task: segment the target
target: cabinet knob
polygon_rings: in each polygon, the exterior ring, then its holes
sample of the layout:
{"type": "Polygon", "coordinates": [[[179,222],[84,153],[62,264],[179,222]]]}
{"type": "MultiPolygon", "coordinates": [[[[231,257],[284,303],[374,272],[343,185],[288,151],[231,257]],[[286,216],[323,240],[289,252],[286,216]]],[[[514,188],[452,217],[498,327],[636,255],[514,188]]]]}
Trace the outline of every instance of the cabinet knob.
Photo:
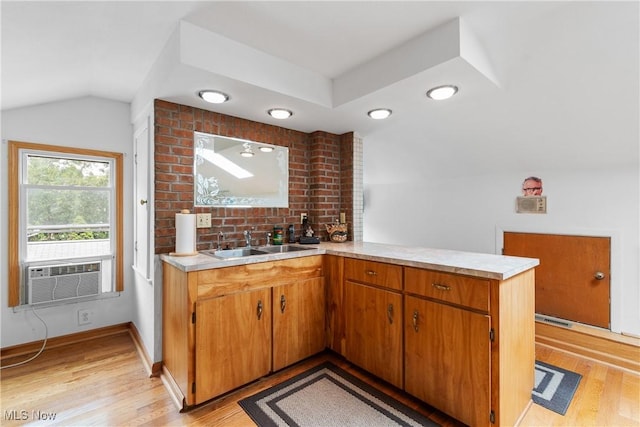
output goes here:
{"type": "Polygon", "coordinates": [[[378,274],[375,271],[371,270],[367,270],[366,273],[367,275],[371,276],[375,276],[378,274]]]}
{"type": "Polygon", "coordinates": [[[143,199],[140,200],[140,205],[144,205],[148,203],[148,201],[143,199]]]}
{"type": "Polygon", "coordinates": [[[595,279],[598,280],[603,280],[605,278],[605,274],[602,272],[596,272],[594,276],[595,279]]]}
{"type": "Polygon", "coordinates": [[[257,306],[257,316],[258,320],[260,320],[263,312],[263,305],[262,300],[259,300],[257,306]]]}

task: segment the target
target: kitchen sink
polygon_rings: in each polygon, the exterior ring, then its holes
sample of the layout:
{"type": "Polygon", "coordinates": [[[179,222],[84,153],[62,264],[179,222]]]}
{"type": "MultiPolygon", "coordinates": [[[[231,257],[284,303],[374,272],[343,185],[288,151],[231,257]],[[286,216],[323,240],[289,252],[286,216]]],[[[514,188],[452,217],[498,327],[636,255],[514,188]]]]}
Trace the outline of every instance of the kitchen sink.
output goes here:
{"type": "Polygon", "coordinates": [[[274,245],[272,246],[263,246],[258,250],[268,253],[281,253],[301,251],[316,249],[311,247],[306,247],[287,245],[274,245]]]}
{"type": "Polygon", "coordinates": [[[237,258],[253,256],[302,251],[314,249],[310,247],[304,247],[288,245],[274,245],[272,246],[264,246],[257,248],[250,247],[250,248],[245,247],[226,250],[209,250],[201,251],[201,253],[218,258],[223,259],[237,258]]]}
{"type": "Polygon", "coordinates": [[[265,255],[269,253],[255,248],[245,248],[240,248],[225,250],[214,250],[202,251],[204,254],[224,259],[229,258],[234,258],[251,256],[258,255],[265,255]]]}

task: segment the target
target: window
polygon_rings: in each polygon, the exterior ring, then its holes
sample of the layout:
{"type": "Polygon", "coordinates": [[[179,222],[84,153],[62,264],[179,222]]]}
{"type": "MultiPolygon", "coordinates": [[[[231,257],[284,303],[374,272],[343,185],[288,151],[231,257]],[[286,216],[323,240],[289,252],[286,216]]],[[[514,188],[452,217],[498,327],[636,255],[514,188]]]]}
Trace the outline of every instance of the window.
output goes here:
{"type": "MultiPolygon", "coordinates": [[[[96,265],[100,266],[100,293],[123,291],[122,183],[123,154],[9,141],[9,307],[28,303],[27,273],[42,266],[74,265],[74,273],[79,270],[81,265],[94,269],[96,265]]],[[[60,274],[59,266],[55,274],[60,274]]]]}

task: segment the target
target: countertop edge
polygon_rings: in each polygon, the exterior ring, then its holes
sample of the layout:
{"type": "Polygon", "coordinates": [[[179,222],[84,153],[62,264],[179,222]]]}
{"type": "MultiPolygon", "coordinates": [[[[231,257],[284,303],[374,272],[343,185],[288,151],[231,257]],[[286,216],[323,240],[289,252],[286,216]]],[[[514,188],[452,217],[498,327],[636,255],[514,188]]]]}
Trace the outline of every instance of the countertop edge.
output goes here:
{"type": "Polygon", "coordinates": [[[322,243],[304,251],[250,256],[227,259],[217,259],[209,255],[201,254],[183,257],[160,254],[161,260],[185,272],[198,271],[303,257],[327,254],[371,261],[380,262],[489,279],[505,280],[510,278],[539,265],[539,259],[479,253],[394,245],[360,242],[348,242],[346,243],[322,243]]]}

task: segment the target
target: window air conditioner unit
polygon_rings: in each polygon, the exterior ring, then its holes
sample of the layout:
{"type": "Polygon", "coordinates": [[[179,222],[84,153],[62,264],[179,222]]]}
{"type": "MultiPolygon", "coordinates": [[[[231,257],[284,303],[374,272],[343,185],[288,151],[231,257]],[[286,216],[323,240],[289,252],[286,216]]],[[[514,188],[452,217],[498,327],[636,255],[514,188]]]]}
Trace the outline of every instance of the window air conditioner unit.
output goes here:
{"type": "Polygon", "coordinates": [[[40,304],[66,300],[70,300],[83,297],[99,295],[101,291],[102,268],[101,261],[76,264],[71,263],[58,265],[32,266],[27,267],[27,280],[28,300],[29,304],[40,304]]]}
{"type": "Polygon", "coordinates": [[[517,197],[516,208],[516,213],[546,213],[547,209],[546,196],[524,196],[522,197],[517,197]]]}

